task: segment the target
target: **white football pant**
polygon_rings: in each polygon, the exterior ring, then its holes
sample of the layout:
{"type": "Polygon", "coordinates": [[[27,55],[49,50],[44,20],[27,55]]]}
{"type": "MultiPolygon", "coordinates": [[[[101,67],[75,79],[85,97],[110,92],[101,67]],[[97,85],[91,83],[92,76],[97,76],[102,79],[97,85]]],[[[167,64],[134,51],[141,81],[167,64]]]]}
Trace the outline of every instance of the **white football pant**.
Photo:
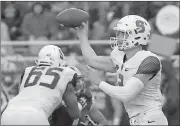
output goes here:
{"type": "Polygon", "coordinates": [[[161,109],[157,109],[152,111],[147,111],[140,114],[130,119],[130,124],[133,125],[168,125],[168,123],[167,119],[161,109]]]}
{"type": "Polygon", "coordinates": [[[43,112],[33,109],[25,110],[17,108],[19,109],[12,109],[6,108],[1,117],[1,125],[49,125],[49,124],[48,120],[46,116],[43,112]]]}

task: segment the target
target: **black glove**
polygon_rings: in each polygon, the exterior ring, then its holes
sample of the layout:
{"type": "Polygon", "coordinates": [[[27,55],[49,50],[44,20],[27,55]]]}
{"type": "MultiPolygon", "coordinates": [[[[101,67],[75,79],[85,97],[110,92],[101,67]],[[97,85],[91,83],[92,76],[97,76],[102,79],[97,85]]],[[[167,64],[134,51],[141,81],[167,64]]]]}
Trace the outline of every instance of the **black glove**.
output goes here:
{"type": "Polygon", "coordinates": [[[92,94],[90,90],[88,89],[82,89],[80,92],[76,93],[77,98],[78,102],[82,105],[83,109],[85,109],[90,110],[90,109],[92,105],[92,94]]]}

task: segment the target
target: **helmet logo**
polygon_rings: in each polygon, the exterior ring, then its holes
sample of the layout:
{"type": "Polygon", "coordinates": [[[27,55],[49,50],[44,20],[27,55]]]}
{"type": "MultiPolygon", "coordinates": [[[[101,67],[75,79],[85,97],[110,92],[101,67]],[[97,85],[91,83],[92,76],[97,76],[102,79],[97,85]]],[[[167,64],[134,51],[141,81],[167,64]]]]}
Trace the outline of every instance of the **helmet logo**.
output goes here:
{"type": "Polygon", "coordinates": [[[136,27],[139,27],[135,30],[139,33],[143,33],[145,30],[144,22],[140,20],[137,20],[136,23],[136,27]]]}

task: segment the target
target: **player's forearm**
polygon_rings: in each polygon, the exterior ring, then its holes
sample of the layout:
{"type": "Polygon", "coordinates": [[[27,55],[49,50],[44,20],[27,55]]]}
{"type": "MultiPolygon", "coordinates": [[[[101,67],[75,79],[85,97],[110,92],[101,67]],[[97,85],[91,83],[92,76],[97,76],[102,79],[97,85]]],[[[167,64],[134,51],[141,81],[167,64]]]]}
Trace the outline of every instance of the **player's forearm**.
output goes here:
{"type": "Polygon", "coordinates": [[[123,87],[115,86],[113,86],[107,83],[103,83],[102,85],[102,82],[99,86],[99,88],[103,91],[108,95],[111,97],[115,98],[121,101],[122,102],[127,101],[131,95],[125,90],[124,89],[123,87]]]}
{"type": "Polygon", "coordinates": [[[79,109],[77,100],[75,95],[73,86],[70,84],[68,84],[67,88],[63,96],[63,99],[66,105],[67,109],[68,112],[72,120],[74,120],[79,119],[80,115],[80,110],[79,109]]]}
{"type": "Polygon", "coordinates": [[[92,48],[88,41],[88,38],[87,37],[84,37],[80,38],[80,40],[81,43],[80,44],[82,52],[83,55],[88,63],[91,62],[92,62],[93,58],[93,57],[97,56],[95,52],[92,48]]]}
{"type": "Polygon", "coordinates": [[[87,63],[94,68],[105,71],[106,72],[114,72],[116,71],[115,66],[112,61],[111,61],[109,57],[105,56],[97,56],[97,55],[93,49],[92,48],[88,41],[88,40],[87,36],[81,36],[83,37],[79,38],[80,40],[80,44],[82,53],[87,63]]]}
{"type": "Polygon", "coordinates": [[[121,102],[125,102],[129,101],[135,97],[142,89],[144,86],[144,84],[137,78],[133,77],[127,81],[125,85],[126,86],[113,86],[103,81],[99,84],[99,88],[104,91],[104,92],[110,96],[120,100],[121,102]]]}

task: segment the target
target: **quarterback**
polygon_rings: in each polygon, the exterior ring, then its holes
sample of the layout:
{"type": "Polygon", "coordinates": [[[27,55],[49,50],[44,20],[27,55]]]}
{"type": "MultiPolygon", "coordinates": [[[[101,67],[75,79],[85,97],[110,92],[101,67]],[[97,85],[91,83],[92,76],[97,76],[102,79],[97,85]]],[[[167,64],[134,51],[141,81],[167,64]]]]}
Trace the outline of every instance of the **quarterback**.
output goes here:
{"type": "MultiPolygon", "coordinates": [[[[7,107],[3,113],[1,119],[1,124],[4,125],[49,125],[48,118],[57,107],[62,104],[62,100],[64,97],[64,101],[68,101],[68,97],[71,97],[71,100],[69,100],[69,105],[73,106],[73,110],[79,110],[78,109],[78,105],[76,97],[74,92],[74,100],[73,98],[73,94],[67,93],[71,95],[69,96],[64,92],[72,92],[72,90],[75,86],[75,80],[78,76],[76,72],[70,68],[66,66],[66,62],[64,58],[64,54],[59,47],[52,45],[48,45],[43,47],[40,51],[38,55],[38,59],[36,62],[37,66],[27,67],[24,72],[22,76],[19,90],[19,94],[11,100],[9,102],[7,107]]],[[[79,118],[79,112],[78,111],[77,118],[79,118]]],[[[74,114],[72,117],[75,117],[75,111],[74,114]]]]}
{"type": "Polygon", "coordinates": [[[149,51],[143,49],[148,43],[150,39],[151,34],[150,33],[151,28],[148,22],[143,18],[139,16],[135,15],[128,15],[119,20],[114,29],[116,33],[116,36],[110,38],[111,45],[113,48],[110,57],[101,56],[97,56],[96,54],[88,42],[88,27],[87,23],[83,23],[80,27],[75,27],[80,43],[82,53],[86,60],[88,64],[85,70],[87,73],[91,83],[96,85],[103,91],[107,94],[112,97],[120,100],[124,105],[127,112],[129,116],[131,125],[168,125],[167,120],[162,111],[163,99],[160,89],[161,75],[161,63],[157,55],[149,51]],[[118,81],[120,80],[119,75],[123,75],[122,83],[123,81],[123,86],[113,86],[109,84],[101,79],[100,71],[111,72],[117,72],[118,81]]]}

